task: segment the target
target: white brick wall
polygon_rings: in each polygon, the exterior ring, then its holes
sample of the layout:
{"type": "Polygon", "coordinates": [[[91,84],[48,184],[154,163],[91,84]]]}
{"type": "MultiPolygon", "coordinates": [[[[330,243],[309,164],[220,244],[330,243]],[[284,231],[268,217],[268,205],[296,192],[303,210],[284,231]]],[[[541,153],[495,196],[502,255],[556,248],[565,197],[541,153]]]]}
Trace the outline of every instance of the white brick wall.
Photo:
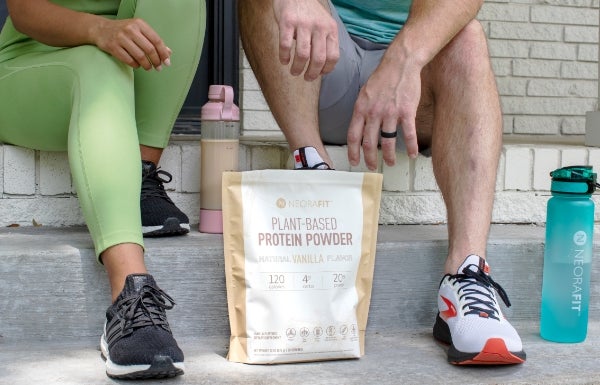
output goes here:
{"type": "MultiPolygon", "coordinates": [[[[0,145],[0,226],[40,224],[46,226],[61,226],[80,225],[84,223],[72,186],[66,154],[33,151],[7,145],[0,145]]],[[[581,146],[517,145],[504,145],[498,172],[493,220],[497,223],[532,223],[545,221],[545,205],[549,195],[550,180],[549,172],[563,165],[582,164],[593,164],[597,172],[600,168],[600,149],[581,146]]],[[[421,156],[412,161],[403,153],[398,153],[396,166],[391,167],[385,166],[380,158],[379,170],[384,176],[380,223],[385,224],[441,223],[445,221],[445,208],[433,176],[431,159],[421,156]]],[[[198,223],[200,180],[200,147],[198,141],[173,141],[165,151],[161,164],[162,168],[173,175],[173,181],[166,186],[172,199],[188,214],[193,225],[198,223]]],[[[243,143],[240,147],[240,170],[275,168],[289,168],[292,160],[284,143],[275,141],[268,145],[257,143],[243,143]]],[[[353,168],[347,160],[346,147],[328,147],[338,170],[346,171],[367,171],[363,164],[353,168]]],[[[600,220],[600,209],[596,215],[600,220]]]]}
{"type": "Polygon", "coordinates": [[[598,28],[599,20],[597,0],[509,1],[492,1],[485,2],[478,17],[486,30],[489,40],[490,52],[497,77],[505,121],[504,130],[506,136],[539,135],[540,140],[574,135],[581,144],[585,133],[585,112],[597,110],[598,92],[598,28]]]}

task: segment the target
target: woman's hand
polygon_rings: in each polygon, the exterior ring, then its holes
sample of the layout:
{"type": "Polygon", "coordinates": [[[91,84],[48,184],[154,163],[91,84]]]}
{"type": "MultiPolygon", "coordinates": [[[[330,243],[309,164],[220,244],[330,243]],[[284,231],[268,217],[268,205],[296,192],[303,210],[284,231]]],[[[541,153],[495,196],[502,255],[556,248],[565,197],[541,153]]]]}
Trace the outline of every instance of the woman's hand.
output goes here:
{"type": "Polygon", "coordinates": [[[170,65],[170,60],[171,50],[165,44],[157,33],[143,20],[138,18],[133,19],[115,20],[107,19],[97,25],[92,35],[96,46],[128,65],[134,68],[142,67],[146,70],[150,70],[154,68],[159,71],[162,69],[162,65],[170,65]]]}

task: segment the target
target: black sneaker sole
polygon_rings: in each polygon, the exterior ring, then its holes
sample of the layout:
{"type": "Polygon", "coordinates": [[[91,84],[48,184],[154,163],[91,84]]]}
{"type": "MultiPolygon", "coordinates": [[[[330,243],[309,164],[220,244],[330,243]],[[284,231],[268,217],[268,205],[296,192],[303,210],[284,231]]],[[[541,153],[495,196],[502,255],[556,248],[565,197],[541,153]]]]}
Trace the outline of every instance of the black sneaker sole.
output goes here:
{"type": "Polygon", "coordinates": [[[177,218],[171,217],[173,218],[167,218],[163,224],[158,226],[142,226],[142,232],[144,237],[161,237],[183,235],[189,233],[190,229],[189,223],[181,224],[177,218]]]}
{"type": "MultiPolygon", "coordinates": [[[[133,380],[150,379],[157,379],[170,378],[184,374],[183,363],[180,363],[176,366],[170,357],[166,356],[155,356],[151,365],[146,368],[142,365],[137,365],[129,367],[116,365],[111,362],[110,365],[117,367],[119,373],[111,372],[111,369],[107,367],[106,373],[108,377],[115,379],[133,380]]],[[[101,357],[106,360],[105,356],[101,357]]]]}
{"type": "Polygon", "coordinates": [[[448,352],[448,363],[456,365],[510,365],[521,364],[526,361],[526,355],[524,351],[516,352],[512,352],[508,350],[504,341],[500,338],[490,338],[487,341],[481,352],[473,353],[466,353],[458,351],[453,345],[450,345],[448,352]]]}
{"type": "Polygon", "coordinates": [[[100,343],[100,352],[101,358],[105,361],[106,369],[106,375],[111,378],[116,379],[136,380],[143,379],[154,379],[169,378],[184,374],[184,362],[173,363],[172,357],[162,355],[155,355],[151,364],[139,365],[122,365],[116,364],[110,360],[109,356],[108,348],[104,334],[102,335],[100,343]]]}
{"type": "Polygon", "coordinates": [[[504,342],[501,338],[493,338],[489,339],[481,352],[469,353],[465,353],[457,350],[452,343],[451,333],[447,324],[443,321],[438,312],[433,330],[433,337],[440,342],[449,346],[447,353],[448,357],[448,362],[455,365],[503,365],[522,364],[526,359],[526,354],[524,351],[516,352],[509,352],[504,342]]]}
{"type": "Polygon", "coordinates": [[[445,344],[450,345],[452,342],[450,331],[448,325],[441,318],[438,311],[434,325],[433,330],[433,337],[437,340],[445,344]]]}

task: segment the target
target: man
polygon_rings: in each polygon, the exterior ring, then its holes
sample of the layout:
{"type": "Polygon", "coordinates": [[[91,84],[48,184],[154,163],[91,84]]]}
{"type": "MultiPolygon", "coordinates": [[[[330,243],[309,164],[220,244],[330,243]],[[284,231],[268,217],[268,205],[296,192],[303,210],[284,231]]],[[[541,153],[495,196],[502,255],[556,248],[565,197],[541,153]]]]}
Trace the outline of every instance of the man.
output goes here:
{"type": "Polygon", "coordinates": [[[502,136],[500,104],[483,29],[475,19],[483,0],[376,0],[367,2],[356,0],[249,0],[239,2],[240,31],[245,52],[258,80],[264,95],[295,156],[295,168],[334,168],[324,144],[347,144],[350,165],[358,165],[361,152],[369,170],[376,170],[380,146],[384,163],[394,165],[397,148],[404,148],[412,159],[420,152],[432,156],[434,173],[445,202],[448,220],[449,248],[438,296],[439,311],[433,330],[435,338],[449,344],[448,361],[454,364],[512,364],[524,362],[526,357],[519,335],[502,314],[495,292],[510,306],[502,288],[491,279],[485,257],[502,136]]]}

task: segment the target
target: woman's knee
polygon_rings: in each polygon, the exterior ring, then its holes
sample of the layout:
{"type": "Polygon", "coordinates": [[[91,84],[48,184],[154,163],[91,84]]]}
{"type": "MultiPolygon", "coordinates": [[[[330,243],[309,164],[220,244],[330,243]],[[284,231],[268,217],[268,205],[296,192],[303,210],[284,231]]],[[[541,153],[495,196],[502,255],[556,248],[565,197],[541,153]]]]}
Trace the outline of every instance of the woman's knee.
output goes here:
{"type": "Polygon", "coordinates": [[[82,99],[91,97],[96,99],[109,98],[113,98],[118,101],[124,97],[132,99],[134,90],[133,74],[132,69],[115,58],[94,46],[81,46],[69,49],[74,51],[66,59],[67,65],[76,75],[76,84],[73,85],[82,99]]]}
{"type": "Polygon", "coordinates": [[[71,68],[81,76],[98,79],[106,77],[130,77],[131,70],[128,66],[102,50],[95,46],[89,45],[77,46],[79,47],[68,48],[69,53],[65,60],[71,68]]]}

